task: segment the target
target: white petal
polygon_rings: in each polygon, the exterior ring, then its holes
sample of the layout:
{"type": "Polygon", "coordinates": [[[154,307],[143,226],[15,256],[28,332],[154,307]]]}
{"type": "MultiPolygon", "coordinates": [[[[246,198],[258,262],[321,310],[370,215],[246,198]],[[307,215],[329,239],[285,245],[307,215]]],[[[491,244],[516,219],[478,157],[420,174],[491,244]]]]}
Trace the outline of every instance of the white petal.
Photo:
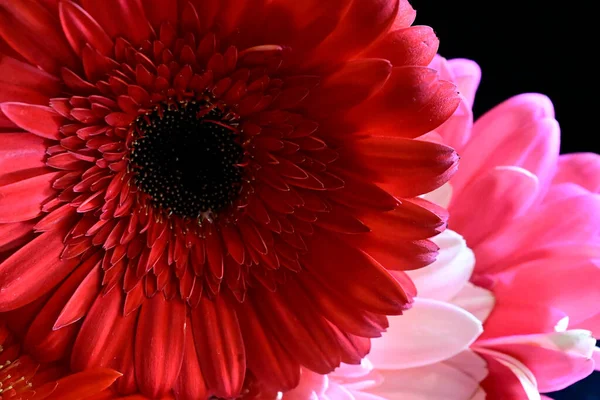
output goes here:
{"type": "Polygon", "coordinates": [[[490,314],[494,307],[495,303],[495,299],[493,293],[486,289],[474,285],[468,282],[462,289],[450,302],[455,305],[464,309],[472,314],[483,323],[490,314]]]}
{"type": "Polygon", "coordinates": [[[444,208],[447,208],[451,201],[453,192],[451,184],[448,182],[437,189],[422,196],[425,199],[444,208]]]}
{"type": "Polygon", "coordinates": [[[413,307],[401,316],[389,317],[389,329],[379,338],[373,339],[369,359],[376,369],[396,369],[416,367],[435,363],[452,357],[469,347],[482,332],[482,323],[471,314],[462,309],[451,304],[435,300],[416,298],[413,307]]]}
{"type": "Polygon", "coordinates": [[[421,367],[390,371],[379,371],[385,376],[382,384],[367,391],[390,400],[463,400],[470,399],[479,389],[479,382],[459,369],[445,363],[437,363],[421,367]]]}
{"type": "Polygon", "coordinates": [[[473,252],[468,248],[464,239],[456,232],[450,230],[447,230],[432,239],[440,248],[437,260],[433,263],[423,268],[410,271],[406,271],[417,287],[418,297],[446,301],[450,300],[459,293],[467,283],[473,271],[475,264],[475,258],[473,252]]]}

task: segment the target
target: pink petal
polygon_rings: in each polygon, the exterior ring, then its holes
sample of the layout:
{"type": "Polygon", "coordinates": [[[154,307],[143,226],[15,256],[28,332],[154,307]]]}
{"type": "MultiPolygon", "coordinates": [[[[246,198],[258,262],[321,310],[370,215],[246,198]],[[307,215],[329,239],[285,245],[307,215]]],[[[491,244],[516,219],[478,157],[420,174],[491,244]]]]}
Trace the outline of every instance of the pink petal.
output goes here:
{"type": "Polygon", "coordinates": [[[599,347],[595,347],[592,357],[592,358],[595,362],[595,369],[598,371],[600,371],[600,349],[599,347]]]}
{"type": "Polygon", "coordinates": [[[473,127],[473,137],[461,155],[461,168],[454,178],[453,185],[458,192],[476,176],[484,173],[491,168],[498,166],[519,166],[528,170],[537,176],[544,187],[553,174],[559,150],[559,128],[554,116],[552,104],[547,97],[537,94],[523,94],[510,99],[491,110],[479,119],[473,127]]]}
{"type": "Polygon", "coordinates": [[[498,275],[493,290],[499,305],[505,302],[516,304],[545,306],[559,310],[568,316],[574,325],[597,314],[600,301],[600,291],[597,284],[600,280],[600,269],[597,264],[589,261],[576,263],[559,257],[545,259],[536,260],[522,265],[517,269],[508,271],[498,275]]]}
{"type": "Polygon", "coordinates": [[[470,313],[483,323],[485,322],[495,306],[495,299],[493,293],[489,290],[476,286],[470,283],[467,283],[456,296],[455,296],[449,301],[453,304],[469,312],[470,313]]]}
{"type": "Polygon", "coordinates": [[[533,374],[525,365],[518,360],[505,354],[495,351],[478,349],[478,352],[484,357],[487,362],[489,371],[488,377],[482,382],[482,386],[488,396],[485,399],[490,400],[521,399],[534,400],[540,400],[540,395],[537,388],[537,383],[533,374]]]}
{"type": "MultiPolygon", "coordinates": [[[[497,227],[496,231],[481,245],[472,247],[475,252],[477,261],[476,272],[483,273],[497,272],[521,261],[543,257],[549,259],[561,257],[560,247],[565,245],[583,243],[595,237],[600,231],[600,196],[589,194],[567,198],[543,205],[533,210],[506,227],[497,227]]],[[[587,256],[579,258],[585,260],[587,256]]]]}
{"type": "Polygon", "coordinates": [[[458,107],[454,113],[450,118],[434,131],[440,135],[442,139],[442,143],[447,145],[455,149],[461,154],[471,138],[473,123],[473,113],[471,108],[464,97],[460,96],[460,102],[458,107]]]}
{"type": "Polygon", "coordinates": [[[433,300],[416,298],[413,307],[401,316],[389,317],[389,328],[381,338],[372,340],[372,345],[369,359],[377,369],[392,369],[416,367],[430,364],[447,359],[459,353],[468,347],[482,332],[481,323],[473,316],[467,312],[451,304],[433,300]]]}
{"type": "Polygon", "coordinates": [[[460,58],[458,59],[452,59],[447,62],[454,78],[453,81],[457,86],[459,91],[465,98],[469,106],[472,107],[477,89],[481,79],[481,69],[475,61],[460,58]]]}
{"type": "Polygon", "coordinates": [[[592,192],[596,193],[600,192],[600,155],[592,153],[578,153],[574,154],[567,154],[559,156],[558,166],[558,170],[553,180],[553,183],[563,183],[568,182],[575,183],[587,189],[592,192]]]}
{"type": "Polygon", "coordinates": [[[425,267],[418,269],[406,272],[413,281],[417,289],[418,297],[444,301],[448,301],[461,291],[470,278],[475,264],[475,259],[473,253],[467,246],[462,236],[451,230],[445,230],[444,232],[433,238],[433,242],[440,247],[439,253],[435,262],[425,267]]]}
{"type": "Polygon", "coordinates": [[[600,311],[591,317],[584,320],[571,325],[572,328],[584,329],[592,331],[595,337],[600,337],[600,311]]]}
{"type": "Polygon", "coordinates": [[[594,351],[596,341],[591,336],[590,331],[578,330],[545,334],[514,336],[478,342],[476,346],[507,354],[519,360],[535,375],[539,391],[548,392],[560,390],[589,375],[594,370],[594,362],[591,358],[594,351]]]}
{"type": "Polygon", "coordinates": [[[484,331],[479,339],[495,338],[505,336],[539,333],[544,332],[564,331],[568,325],[569,319],[566,313],[560,310],[545,304],[532,304],[526,300],[522,302],[518,299],[514,299],[507,296],[503,296],[497,301],[493,310],[484,324],[484,331]],[[535,315],[535,319],[530,317],[535,315]]]}
{"type": "Polygon", "coordinates": [[[523,168],[515,167],[495,167],[484,175],[480,175],[461,191],[457,191],[450,208],[452,227],[461,233],[467,241],[470,247],[474,248],[492,233],[509,224],[515,218],[527,212],[538,196],[538,181],[537,177],[523,168]]]}

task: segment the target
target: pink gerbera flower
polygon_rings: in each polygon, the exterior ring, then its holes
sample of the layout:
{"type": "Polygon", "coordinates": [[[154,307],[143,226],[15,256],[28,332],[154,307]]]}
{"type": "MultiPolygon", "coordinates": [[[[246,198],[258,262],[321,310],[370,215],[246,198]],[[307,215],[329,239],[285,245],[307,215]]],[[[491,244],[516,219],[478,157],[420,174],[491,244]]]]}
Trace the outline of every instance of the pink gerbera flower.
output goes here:
{"type": "Polygon", "coordinates": [[[479,67],[471,61],[437,59],[433,64],[445,78],[456,82],[463,95],[463,101],[453,117],[429,136],[429,140],[442,141],[459,149],[462,167],[450,182],[426,197],[450,209],[449,229],[433,239],[441,250],[436,262],[424,268],[408,272],[417,287],[418,296],[412,309],[401,318],[390,318],[390,327],[383,337],[373,341],[371,352],[360,366],[343,366],[327,377],[304,370],[301,386],[283,396],[285,400],[300,400],[306,398],[357,400],[398,399],[407,400],[523,400],[544,398],[540,393],[559,390],[589,375],[600,357],[592,335],[600,336],[600,293],[598,289],[600,250],[600,155],[578,154],[559,156],[559,129],[549,98],[536,94],[525,94],[509,99],[473,123],[471,108],[480,77],[479,67]]]}
{"type": "Polygon", "coordinates": [[[298,384],[300,367],[327,374],[342,362],[357,363],[369,351],[369,338],[378,336],[387,326],[386,315],[398,315],[410,306],[413,286],[401,270],[420,267],[434,260],[436,248],[428,239],[445,229],[445,212],[416,197],[443,184],[456,169],[457,153],[443,145],[412,139],[442,124],[458,105],[454,84],[437,80],[436,72],[426,67],[437,49],[437,39],[429,27],[410,27],[416,13],[405,0],[264,1],[170,0],[0,0],[0,312],[20,311],[26,306],[37,313],[23,341],[33,355],[45,362],[69,355],[75,372],[105,365],[124,373],[117,390],[155,398],[172,393],[179,399],[234,398],[257,382],[270,391],[289,389],[298,384]],[[387,270],[398,270],[395,280],[387,270]]]}

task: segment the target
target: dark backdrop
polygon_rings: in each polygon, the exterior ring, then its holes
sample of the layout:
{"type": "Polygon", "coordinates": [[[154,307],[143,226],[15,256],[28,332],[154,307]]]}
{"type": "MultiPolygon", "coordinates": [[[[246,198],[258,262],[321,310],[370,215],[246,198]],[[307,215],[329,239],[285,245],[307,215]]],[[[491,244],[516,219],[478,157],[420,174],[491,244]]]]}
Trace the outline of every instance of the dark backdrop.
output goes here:
{"type": "MultiPolygon", "coordinates": [[[[552,2],[545,0],[490,1],[482,0],[410,0],[417,13],[417,24],[432,26],[440,39],[440,54],[447,58],[468,58],[477,61],[482,69],[482,82],[476,98],[474,109],[476,117],[511,96],[525,92],[539,92],[548,95],[555,105],[556,115],[562,129],[561,152],[566,153],[585,151],[600,153],[597,121],[600,113],[597,95],[598,64],[593,60],[597,55],[597,32],[592,32],[591,18],[594,13],[582,2],[552,2]]],[[[600,400],[600,373],[596,373],[585,380],[561,392],[550,395],[557,400],[600,400]]]]}

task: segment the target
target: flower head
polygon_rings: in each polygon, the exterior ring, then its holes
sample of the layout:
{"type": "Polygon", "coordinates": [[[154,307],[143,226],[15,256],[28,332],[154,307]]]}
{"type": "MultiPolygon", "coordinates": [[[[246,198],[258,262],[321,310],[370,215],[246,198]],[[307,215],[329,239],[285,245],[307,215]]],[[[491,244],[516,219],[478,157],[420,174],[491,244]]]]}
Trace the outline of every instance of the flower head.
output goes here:
{"type": "Polygon", "coordinates": [[[479,67],[473,61],[436,58],[433,64],[445,78],[456,82],[463,96],[461,104],[451,119],[428,135],[429,140],[444,142],[456,148],[461,153],[461,168],[449,183],[425,197],[449,209],[449,229],[433,239],[440,249],[436,262],[424,268],[407,272],[415,284],[418,293],[413,308],[400,318],[390,317],[390,327],[383,337],[373,341],[371,352],[360,366],[345,365],[326,377],[306,371],[299,387],[283,396],[285,400],[302,399],[307,394],[323,398],[355,399],[440,398],[452,400],[507,399],[542,399],[541,393],[559,390],[589,375],[600,360],[593,336],[600,335],[598,246],[600,211],[600,156],[593,154],[559,155],[559,129],[549,98],[535,93],[513,97],[490,111],[473,123],[471,108],[480,77],[479,67]]]}
{"type": "Polygon", "coordinates": [[[387,327],[386,315],[398,315],[410,306],[414,286],[402,271],[431,263],[437,247],[427,239],[445,228],[445,212],[416,196],[441,186],[455,170],[458,156],[447,146],[412,139],[440,125],[458,106],[454,85],[438,80],[434,71],[426,67],[437,49],[437,40],[429,27],[410,27],[415,13],[405,0],[262,1],[82,0],[0,2],[0,126],[2,130],[0,145],[0,313],[36,303],[42,308],[29,329],[28,342],[37,358],[49,361],[63,357],[72,342],[71,367],[77,371],[103,365],[124,372],[116,388],[122,393],[140,392],[152,399],[173,392],[177,398],[236,397],[254,380],[270,390],[290,389],[298,383],[300,366],[325,374],[343,362],[356,363],[368,352],[370,340],[387,327]]]}

